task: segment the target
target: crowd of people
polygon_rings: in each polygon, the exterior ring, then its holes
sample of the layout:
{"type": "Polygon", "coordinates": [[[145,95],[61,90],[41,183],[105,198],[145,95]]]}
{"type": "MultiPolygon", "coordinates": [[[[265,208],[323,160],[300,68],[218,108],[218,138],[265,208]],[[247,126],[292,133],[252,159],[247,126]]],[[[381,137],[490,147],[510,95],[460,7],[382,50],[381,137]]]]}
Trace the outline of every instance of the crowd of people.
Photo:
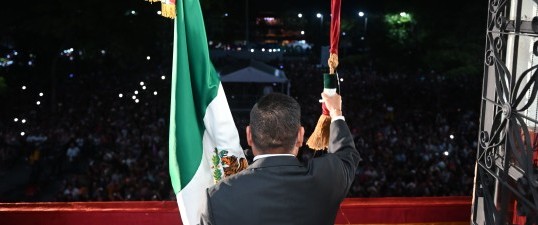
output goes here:
{"type": "MultiPolygon", "coordinates": [[[[9,183],[1,190],[0,201],[113,201],[136,200],[170,200],[175,198],[168,173],[168,129],[170,77],[163,76],[166,72],[142,73],[138,76],[117,74],[103,70],[90,70],[58,81],[58,94],[54,107],[34,108],[24,115],[26,120],[24,135],[21,134],[20,123],[14,123],[12,117],[0,121],[0,178],[9,183]],[[9,173],[18,173],[20,182],[5,180],[9,173]],[[148,89],[142,89],[141,80],[148,89]],[[140,94],[134,94],[135,88],[140,94]]],[[[480,79],[468,76],[447,77],[435,72],[397,73],[380,72],[371,66],[343,66],[339,70],[341,93],[343,97],[343,111],[362,157],[349,197],[425,196],[471,195],[474,173],[475,152],[477,147],[479,96],[473,88],[480,87],[480,79]]],[[[311,133],[320,114],[319,95],[321,91],[323,69],[306,60],[286,60],[269,63],[284,70],[291,84],[290,95],[298,100],[302,108],[302,121],[307,134],[311,133]]],[[[241,137],[248,122],[248,113],[232,112],[241,137]]],[[[325,154],[302,147],[299,157],[303,160],[325,154]]],[[[3,114],[8,116],[10,108],[2,108],[3,114]]],[[[21,102],[17,104],[36,104],[33,102],[21,102]]],[[[243,147],[248,149],[243,138],[243,147]]]]}
{"type": "Polygon", "coordinates": [[[5,173],[15,172],[20,174],[19,179],[24,179],[23,185],[16,186],[17,182],[0,197],[3,201],[109,201],[132,200],[161,200],[174,198],[168,173],[167,143],[169,94],[166,90],[169,85],[169,77],[162,79],[161,74],[134,76],[124,76],[101,72],[82,74],[59,81],[58,92],[63,94],[58,97],[55,111],[34,108],[25,114],[24,135],[20,134],[22,128],[12,121],[6,121],[1,129],[0,151],[3,155],[1,164],[5,173]],[[14,170],[18,164],[25,164],[29,170],[14,170]],[[145,82],[146,89],[141,87],[140,81],[145,82]],[[132,96],[136,96],[137,103],[132,96]]]}

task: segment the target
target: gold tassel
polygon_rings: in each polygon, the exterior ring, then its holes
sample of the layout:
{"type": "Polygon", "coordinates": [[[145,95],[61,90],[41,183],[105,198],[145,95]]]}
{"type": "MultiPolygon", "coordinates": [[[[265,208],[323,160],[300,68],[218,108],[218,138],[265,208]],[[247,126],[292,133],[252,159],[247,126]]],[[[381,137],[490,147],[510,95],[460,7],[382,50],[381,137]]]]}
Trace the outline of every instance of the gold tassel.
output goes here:
{"type": "Polygon", "coordinates": [[[327,148],[328,148],[329,141],[330,127],[331,120],[330,116],[322,114],[318,120],[318,122],[312,134],[309,138],[306,144],[312,149],[315,150],[323,150],[327,148]]]}
{"type": "MultiPolygon", "coordinates": [[[[328,148],[330,132],[330,127],[331,119],[329,115],[322,114],[318,120],[318,122],[312,134],[309,138],[306,144],[313,150],[323,150],[328,148]]],[[[339,62],[338,61],[338,55],[334,53],[330,53],[330,56],[328,60],[329,69],[329,73],[334,75],[339,62]]]]}
{"type": "Polygon", "coordinates": [[[162,3],[162,7],[161,5],[162,11],[162,16],[167,17],[165,18],[175,19],[176,17],[176,9],[174,4],[168,4],[162,3]]]}
{"type": "Polygon", "coordinates": [[[167,4],[170,3],[169,1],[155,0],[144,0],[151,3],[157,2],[161,2],[161,14],[162,16],[167,18],[174,19],[176,18],[176,11],[175,4],[167,4]],[[167,1],[168,3],[166,3],[167,1]]]}

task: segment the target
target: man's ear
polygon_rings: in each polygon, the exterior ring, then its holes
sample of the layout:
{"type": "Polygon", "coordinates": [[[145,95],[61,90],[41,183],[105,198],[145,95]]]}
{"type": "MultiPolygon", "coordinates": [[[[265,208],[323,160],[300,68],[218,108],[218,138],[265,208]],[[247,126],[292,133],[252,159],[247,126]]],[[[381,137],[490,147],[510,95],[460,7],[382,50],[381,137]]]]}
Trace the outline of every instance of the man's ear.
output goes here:
{"type": "Polygon", "coordinates": [[[304,135],[305,131],[303,126],[302,125],[299,129],[297,136],[297,140],[295,146],[295,147],[300,148],[302,145],[303,147],[304,135]]]}
{"type": "Polygon", "coordinates": [[[253,146],[252,135],[251,131],[250,126],[247,126],[246,128],[246,132],[247,144],[252,147],[253,146]]]}

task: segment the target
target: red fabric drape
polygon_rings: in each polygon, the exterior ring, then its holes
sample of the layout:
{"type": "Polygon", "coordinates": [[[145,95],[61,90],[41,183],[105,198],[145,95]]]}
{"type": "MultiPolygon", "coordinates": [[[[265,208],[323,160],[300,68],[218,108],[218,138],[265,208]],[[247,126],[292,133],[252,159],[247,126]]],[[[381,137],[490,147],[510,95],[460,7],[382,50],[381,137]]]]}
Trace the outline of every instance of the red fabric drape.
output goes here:
{"type": "MultiPolygon", "coordinates": [[[[177,203],[172,201],[160,202],[150,201],[152,202],[78,202],[56,203],[0,203],[0,225],[34,224],[45,225],[99,225],[103,224],[120,225],[177,225],[181,224],[177,203]]],[[[387,224],[410,225],[454,225],[469,224],[471,208],[471,197],[437,197],[415,198],[346,198],[342,203],[334,224],[377,225],[387,224]]]]}
{"type": "Polygon", "coordinates": [[[340,31],[340,16],[341,4],[341,0],[331,0],[331,16],[330,37],[330,53],[338,54],[339,39],[340,31]]]}

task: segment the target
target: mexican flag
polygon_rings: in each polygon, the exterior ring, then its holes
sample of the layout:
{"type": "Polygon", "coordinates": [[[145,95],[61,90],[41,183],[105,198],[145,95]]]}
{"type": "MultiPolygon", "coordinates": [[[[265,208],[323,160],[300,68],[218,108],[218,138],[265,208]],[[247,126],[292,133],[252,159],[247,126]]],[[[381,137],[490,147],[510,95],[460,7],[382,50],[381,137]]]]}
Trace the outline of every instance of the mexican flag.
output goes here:
{"type": "Polygon", "coordinates": [[[169,143],[169,168],[173,187],[176,194],[183,224],[197,224],[200,219],[200,207],[206,188],[224,177],[238,172],[246,167],[247,163],[239,141],[238,133],[236,128],[218,75],[209,58],[208,44],[199,0],[177,0],[175,8],[176,16],[174,26],[174,40],[170,120],[169,143]]]}

